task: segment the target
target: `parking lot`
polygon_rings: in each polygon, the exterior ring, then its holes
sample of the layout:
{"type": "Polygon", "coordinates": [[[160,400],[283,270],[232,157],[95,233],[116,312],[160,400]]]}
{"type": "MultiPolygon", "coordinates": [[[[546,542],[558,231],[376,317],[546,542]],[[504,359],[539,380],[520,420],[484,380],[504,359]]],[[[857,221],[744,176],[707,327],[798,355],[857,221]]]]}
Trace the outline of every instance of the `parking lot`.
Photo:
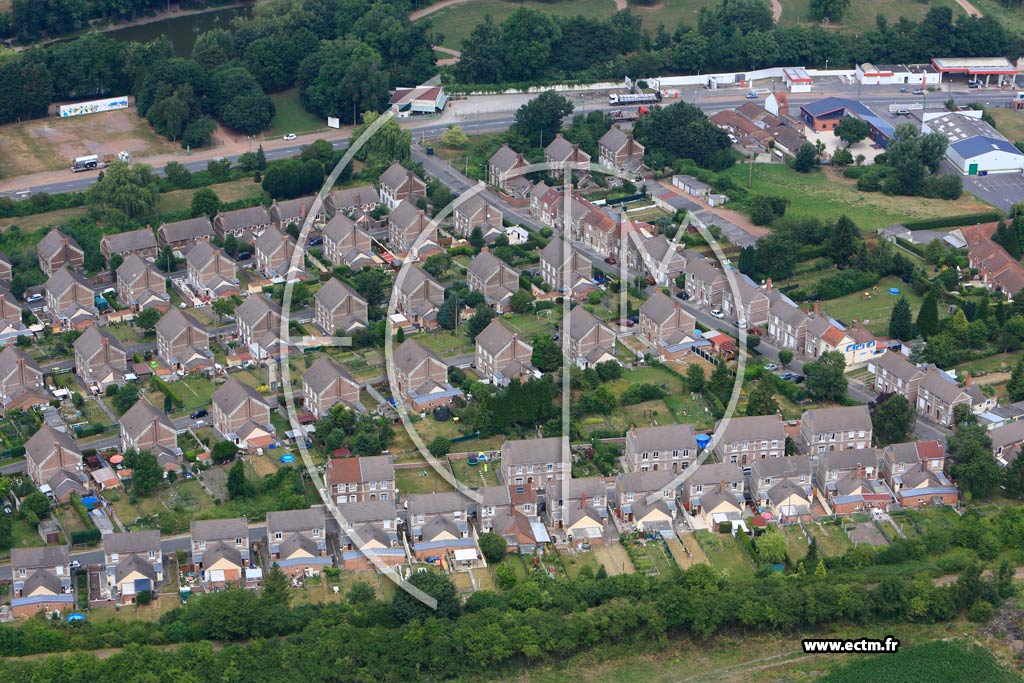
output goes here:
{"type": "MultiPolygon", "coordinates": [[[[1006,173],[983,176],[963,176],[964,189],[1002,210],[1007,211],[1015,204],[1024,201],[1024,175],[1016,173],[1006,173]]],[[[957,173],[955,167],[947,161],[943,161],[942,172],[957,173]]]]}

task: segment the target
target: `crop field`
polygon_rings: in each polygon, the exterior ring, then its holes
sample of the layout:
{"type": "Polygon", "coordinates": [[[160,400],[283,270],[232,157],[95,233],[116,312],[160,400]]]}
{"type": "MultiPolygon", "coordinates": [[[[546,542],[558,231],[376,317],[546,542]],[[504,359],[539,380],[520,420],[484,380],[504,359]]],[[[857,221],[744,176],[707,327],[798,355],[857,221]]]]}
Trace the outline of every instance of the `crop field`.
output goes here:
{"type": "Polygon", "coordinates": [[[915,683],[938,681],[945,683],[973,683],[980,680],[989,683],[1017,682],[1021,680],[1017,674],[999,665],[991,653],[979,647],[958,643],[934,642],[903,650],[895,654],[886,654],[856,661],[839,668],[823,678],[819,679],[819,683],[848,683],[875,679],[915,683]]]}
{"type": "Polygon", "coordinates": [[[0,146],[4,151],[0,161],[0,176],[7,177],[68,168],[75,157],[93,154],[116,154],[121,151],[128,151],[133,158],[184,151],[179,146],[158,136],[144,119],[139,117],[133,109],[128,109],[76,117],[64,118],[51,117],[0,126],[0,146]]]}

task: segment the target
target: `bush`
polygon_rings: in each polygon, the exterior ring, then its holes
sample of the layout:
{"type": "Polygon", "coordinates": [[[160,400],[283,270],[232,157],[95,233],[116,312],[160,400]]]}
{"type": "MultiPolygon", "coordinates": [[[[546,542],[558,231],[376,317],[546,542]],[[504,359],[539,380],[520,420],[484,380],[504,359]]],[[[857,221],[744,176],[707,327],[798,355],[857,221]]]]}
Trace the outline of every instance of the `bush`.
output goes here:
{"type": "Polygon", "coordinates": [[[975,603],[969,608],[968,615],[969,620],[976,623],[986,623],[990,621],[994,615],[995,610],[992,604],[986,601],[982,600],[975,603]]]}
{"type": "Polygon", "coordinates": [[[963,214],[911,221],[904,221],[903,225],[911,231],[952,227],[997,221],[1003,217],[1003,212],[994,210],[967,214],[963,214]]]}
{"type": "Polygon", "coordinates": [[[722,534],[732,534],[732,525],[731,521],[723,521],[718,524],[718,532],[722,534]]]}
{"type": "Polygon", "coordinates": [[[101,540],[101,534],[98,528],[92,528],[92,529],[80,531],[73,531],[71,534],[71,543],[73,546],[80,545],[97,545],[101,540]]]}
{"type": "Polygon", "coordinates": [[[815,288],[815,292],[818,298],[823,300],[834,299],[855,292],[869,288],[878,282],[880,278],[877,273],[852,269],[842,271],[835,275],[825,278],[818,282],[815,288]]]}

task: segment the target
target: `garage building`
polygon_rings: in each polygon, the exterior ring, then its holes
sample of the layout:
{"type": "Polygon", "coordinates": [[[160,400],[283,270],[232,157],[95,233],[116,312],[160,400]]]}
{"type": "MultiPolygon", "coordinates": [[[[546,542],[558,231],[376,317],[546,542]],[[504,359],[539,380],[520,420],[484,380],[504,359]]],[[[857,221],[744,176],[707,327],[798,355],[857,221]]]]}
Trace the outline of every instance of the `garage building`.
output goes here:
{"type": "Polygon", "coordinates": [[[930,117],[926,114],[922,129],[924,133],[938,132],[944,134],[950,142],[945,155],[963,175],[984,175],[1000,173],[1020,173],[1024,168],[1024,154],[991,126],[980,118],[982,111],[971,111],[953,112],[930,117]]]}
{"type": "Polygon", "coordinates": [[[1006,57],[993,57],[985,58],[980,57],[976,58],[932,58],[932,64],[940,74],[966,74],[969,80],[980,81],[984,76],[984,86],[990,85],[990,76],[997,76],[995,86],[1003,80],[1012,82],[1017,73],[1016,67],[1006,57]]]}

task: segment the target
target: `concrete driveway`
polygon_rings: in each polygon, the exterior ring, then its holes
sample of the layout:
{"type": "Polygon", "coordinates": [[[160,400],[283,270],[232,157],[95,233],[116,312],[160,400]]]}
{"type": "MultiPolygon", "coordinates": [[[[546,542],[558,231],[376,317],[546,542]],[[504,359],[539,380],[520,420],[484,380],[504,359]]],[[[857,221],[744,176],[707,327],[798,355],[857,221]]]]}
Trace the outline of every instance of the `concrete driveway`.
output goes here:
{"type": "MultiPolygon", "coordinates": [[[[964,189],[1001,209],[1007,211],[1016,203],[1024,201],[1024,175],[1016,173],[1007,173],[982,176],[963,176],[964,189]]],[[[956,173],[955,168],[947,161],[943,161],[942,171],[956,173]]]]}

